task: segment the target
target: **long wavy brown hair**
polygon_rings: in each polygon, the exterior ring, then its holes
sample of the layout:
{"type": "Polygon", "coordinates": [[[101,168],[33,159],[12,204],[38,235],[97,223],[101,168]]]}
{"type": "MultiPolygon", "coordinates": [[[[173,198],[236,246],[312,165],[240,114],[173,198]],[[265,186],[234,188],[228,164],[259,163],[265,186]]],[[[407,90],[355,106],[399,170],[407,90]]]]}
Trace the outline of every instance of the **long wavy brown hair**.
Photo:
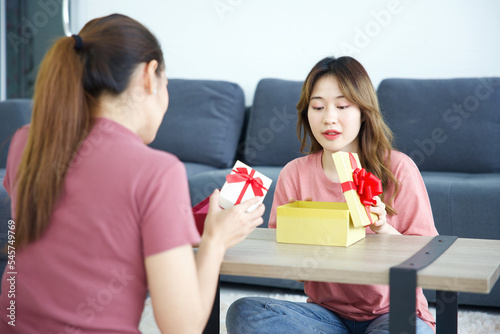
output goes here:
{"type": "Polygon", "coordinates": [[[157,60],[159,64],[157,71],[158,76],[164,68],[163,52],[156,38],[140,23],[124,15],[114,14],[89,21],[78,34],[83,42],[82,48],[75,49],[77,38],[65,37],[58,39],[45,56],[38,72],[33,99],[33,111],[28,138],[17,173],[16,185],[17,193],[17,204],[15,210],[16,232],[16,247],[20,248],[38,239],[48,226],[56,202],[61,192],[65,178],[72,161],[92,127],[92,116],[100,96],[104,93],[118,96],[125,91],[129,84],[133,72],[140,63],[157,60]]]}
{"type": "Polygon", "coordinates": [[[318,62],[309,73],[303,85],[300,99],[297,105],[298,115],[297,134],[301,143],[301,152],[311,154],[324,150],[313,135],[308,119],[308,111],[312,91],[316,82],[323,76],[331,75],[336,77],[341,91],[347,100],[360,108],[362,122],[359,134],[360,160],[364,168],[378,177],[382,182],[384,192],[381,197],[385,204],[389,215],[397,214],[391,204],[399,189],[399,183],[390,169],[391,150],[393,150],[393,136],[391,131],[384,121],[380,110],[375,90],[366,70],[358,61],[351,57],[327,57],[318,62]],[[384,196],[388,188],[393,188],[392,196],[386,200],[384,196]]]}

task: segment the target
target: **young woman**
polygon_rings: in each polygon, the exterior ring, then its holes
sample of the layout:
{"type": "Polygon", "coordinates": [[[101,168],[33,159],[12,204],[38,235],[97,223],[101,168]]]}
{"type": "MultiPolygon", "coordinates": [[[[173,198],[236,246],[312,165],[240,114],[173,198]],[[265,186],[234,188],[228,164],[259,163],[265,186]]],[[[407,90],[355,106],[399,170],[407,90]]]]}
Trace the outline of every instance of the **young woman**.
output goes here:
{"type": "MultiPolygon", "coordinates": [[[[303,86],[300,100],[297,106],[299,116],[297,130],[304,151],[308,138],[311,144],[307,155],[292,161],[284,167],[277,182],[269,224],[271,228],[276,228],[276,207],[297,200],[345,202],[337,172],[331,156],[333,152],[344,151],[357,153],[364,168],[381,179],[384,192],[370,211],[378,215],[379,220],[366,229],[368,233],[376,233],[437,236],[426,189],[418,169],[411,159],[391,147],[392,134],[384,122],[379,109],[375,91],[367,73],[361,64],[351,57],[328,57],[316,64],[309,74],[303,86]]],[[[228,312],[226,324],[230,333],[389,333],[389,286],[370,286],[316,282],[305,282],[305,292],[308,296],[308,303],[295,303],[264,298],[243,298],[232,304],[228,312]]],[[[427,302],[420,288],[417,299],[417,333],[433,333],[435,322],[427,307],[427,302]]]]}
{"type": "Polygon", "coordinates": [[[11,143],[4,184],[12,199],[12,210],[15,223],[15,264],[5,272],[2,282],[0,333],[139,333],[138,326],[149,287],[158,327],[165,333],[201,333],[206,323],[213,305],[219,270],[225,250],[238,242],[262,222],[263,206],[248,214],[245,210],[259,201],[254,199],[224,211],[219,208],[217,191],[212,195],[204,233],[200,240],[192,214],[184,165],[173,155],[152,149],[146,145],[154,139],[168,106],[169,100],[163,55],[157,39],[143,26],[129,17],[116,14],[89,21],[77,36],[60,38],[44,57],[37,79],[31,124],[17,131],[11,143]],[[195,258],[192,244],[200,244],[195,258]],[[6,272],[16,272],[13,286],[11,276],[6,272]]]}

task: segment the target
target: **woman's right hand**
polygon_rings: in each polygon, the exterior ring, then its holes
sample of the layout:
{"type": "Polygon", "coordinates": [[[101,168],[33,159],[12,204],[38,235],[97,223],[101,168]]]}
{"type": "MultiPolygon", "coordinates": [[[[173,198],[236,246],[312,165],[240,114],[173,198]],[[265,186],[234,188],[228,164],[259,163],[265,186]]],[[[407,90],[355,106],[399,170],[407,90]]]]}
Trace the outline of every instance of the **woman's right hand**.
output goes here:
{"type": "Polygon", "coordinates": [[[259,197],[253,198],[226,210],[222,209],[219,205],[219,191],[216,189],[210,198],[208,213],[205,222],[204,231],[202,239],[209,240],[222,247],[226,250],[235,245],[241,241],[258,226],[263,223],[262,216],[265,210],[264,204],[260,204],[253,212],[245,212],[251,207],[259,202],[259,197]]]}

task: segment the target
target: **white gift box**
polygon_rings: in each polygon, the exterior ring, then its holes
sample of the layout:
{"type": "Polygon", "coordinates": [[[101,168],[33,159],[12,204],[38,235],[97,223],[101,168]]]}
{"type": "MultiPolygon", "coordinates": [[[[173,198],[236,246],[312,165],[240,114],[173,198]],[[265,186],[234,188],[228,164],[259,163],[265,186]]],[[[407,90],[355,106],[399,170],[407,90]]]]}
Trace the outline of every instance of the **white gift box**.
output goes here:
{"type": "Polygon", "coordinates": [[[222,208],[227,209],[233,206],[244,202],[256,196],[261,197],[260,202],[250,207],[246,212],[250,212],[256,209],[260,203],[262,203],[272,182],[271,179],[253,169],[240,161],[236,161],[230,174],[226,176],[226,181],[220,192],[219,204],[222,208]]]}

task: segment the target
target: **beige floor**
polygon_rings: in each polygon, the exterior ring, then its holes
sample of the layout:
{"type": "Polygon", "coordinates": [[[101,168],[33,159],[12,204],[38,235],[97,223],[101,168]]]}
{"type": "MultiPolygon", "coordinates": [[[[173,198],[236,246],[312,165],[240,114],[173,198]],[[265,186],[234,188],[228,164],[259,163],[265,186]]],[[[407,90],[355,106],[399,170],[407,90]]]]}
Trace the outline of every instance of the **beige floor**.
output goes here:
{"type": "MultiPolygon", "coordinates": [[[[225,318],[227,310],[230,304],[241,297],[248,296],[262,296],[300,302],[306,301],[306,295],[299,293],[284,293],[280,290],[274,289],[260,288],[241,285],[226,285],[221,285],[220,310],[220,333],[226,333],[225,322],[225,318]]],[[[500,309],[486,308],[470,308],[460,307],[458,318],[459,334],[500,334],[500,309]]],[[[142,334],[159,334],[161,333],[156,325],[151,305],[151,301],[148,297],[146,301],[144,310],[139,328],[142,334]]],[[[435,315],[435,309],[431,307],[431,312],[435,315]]]]}

